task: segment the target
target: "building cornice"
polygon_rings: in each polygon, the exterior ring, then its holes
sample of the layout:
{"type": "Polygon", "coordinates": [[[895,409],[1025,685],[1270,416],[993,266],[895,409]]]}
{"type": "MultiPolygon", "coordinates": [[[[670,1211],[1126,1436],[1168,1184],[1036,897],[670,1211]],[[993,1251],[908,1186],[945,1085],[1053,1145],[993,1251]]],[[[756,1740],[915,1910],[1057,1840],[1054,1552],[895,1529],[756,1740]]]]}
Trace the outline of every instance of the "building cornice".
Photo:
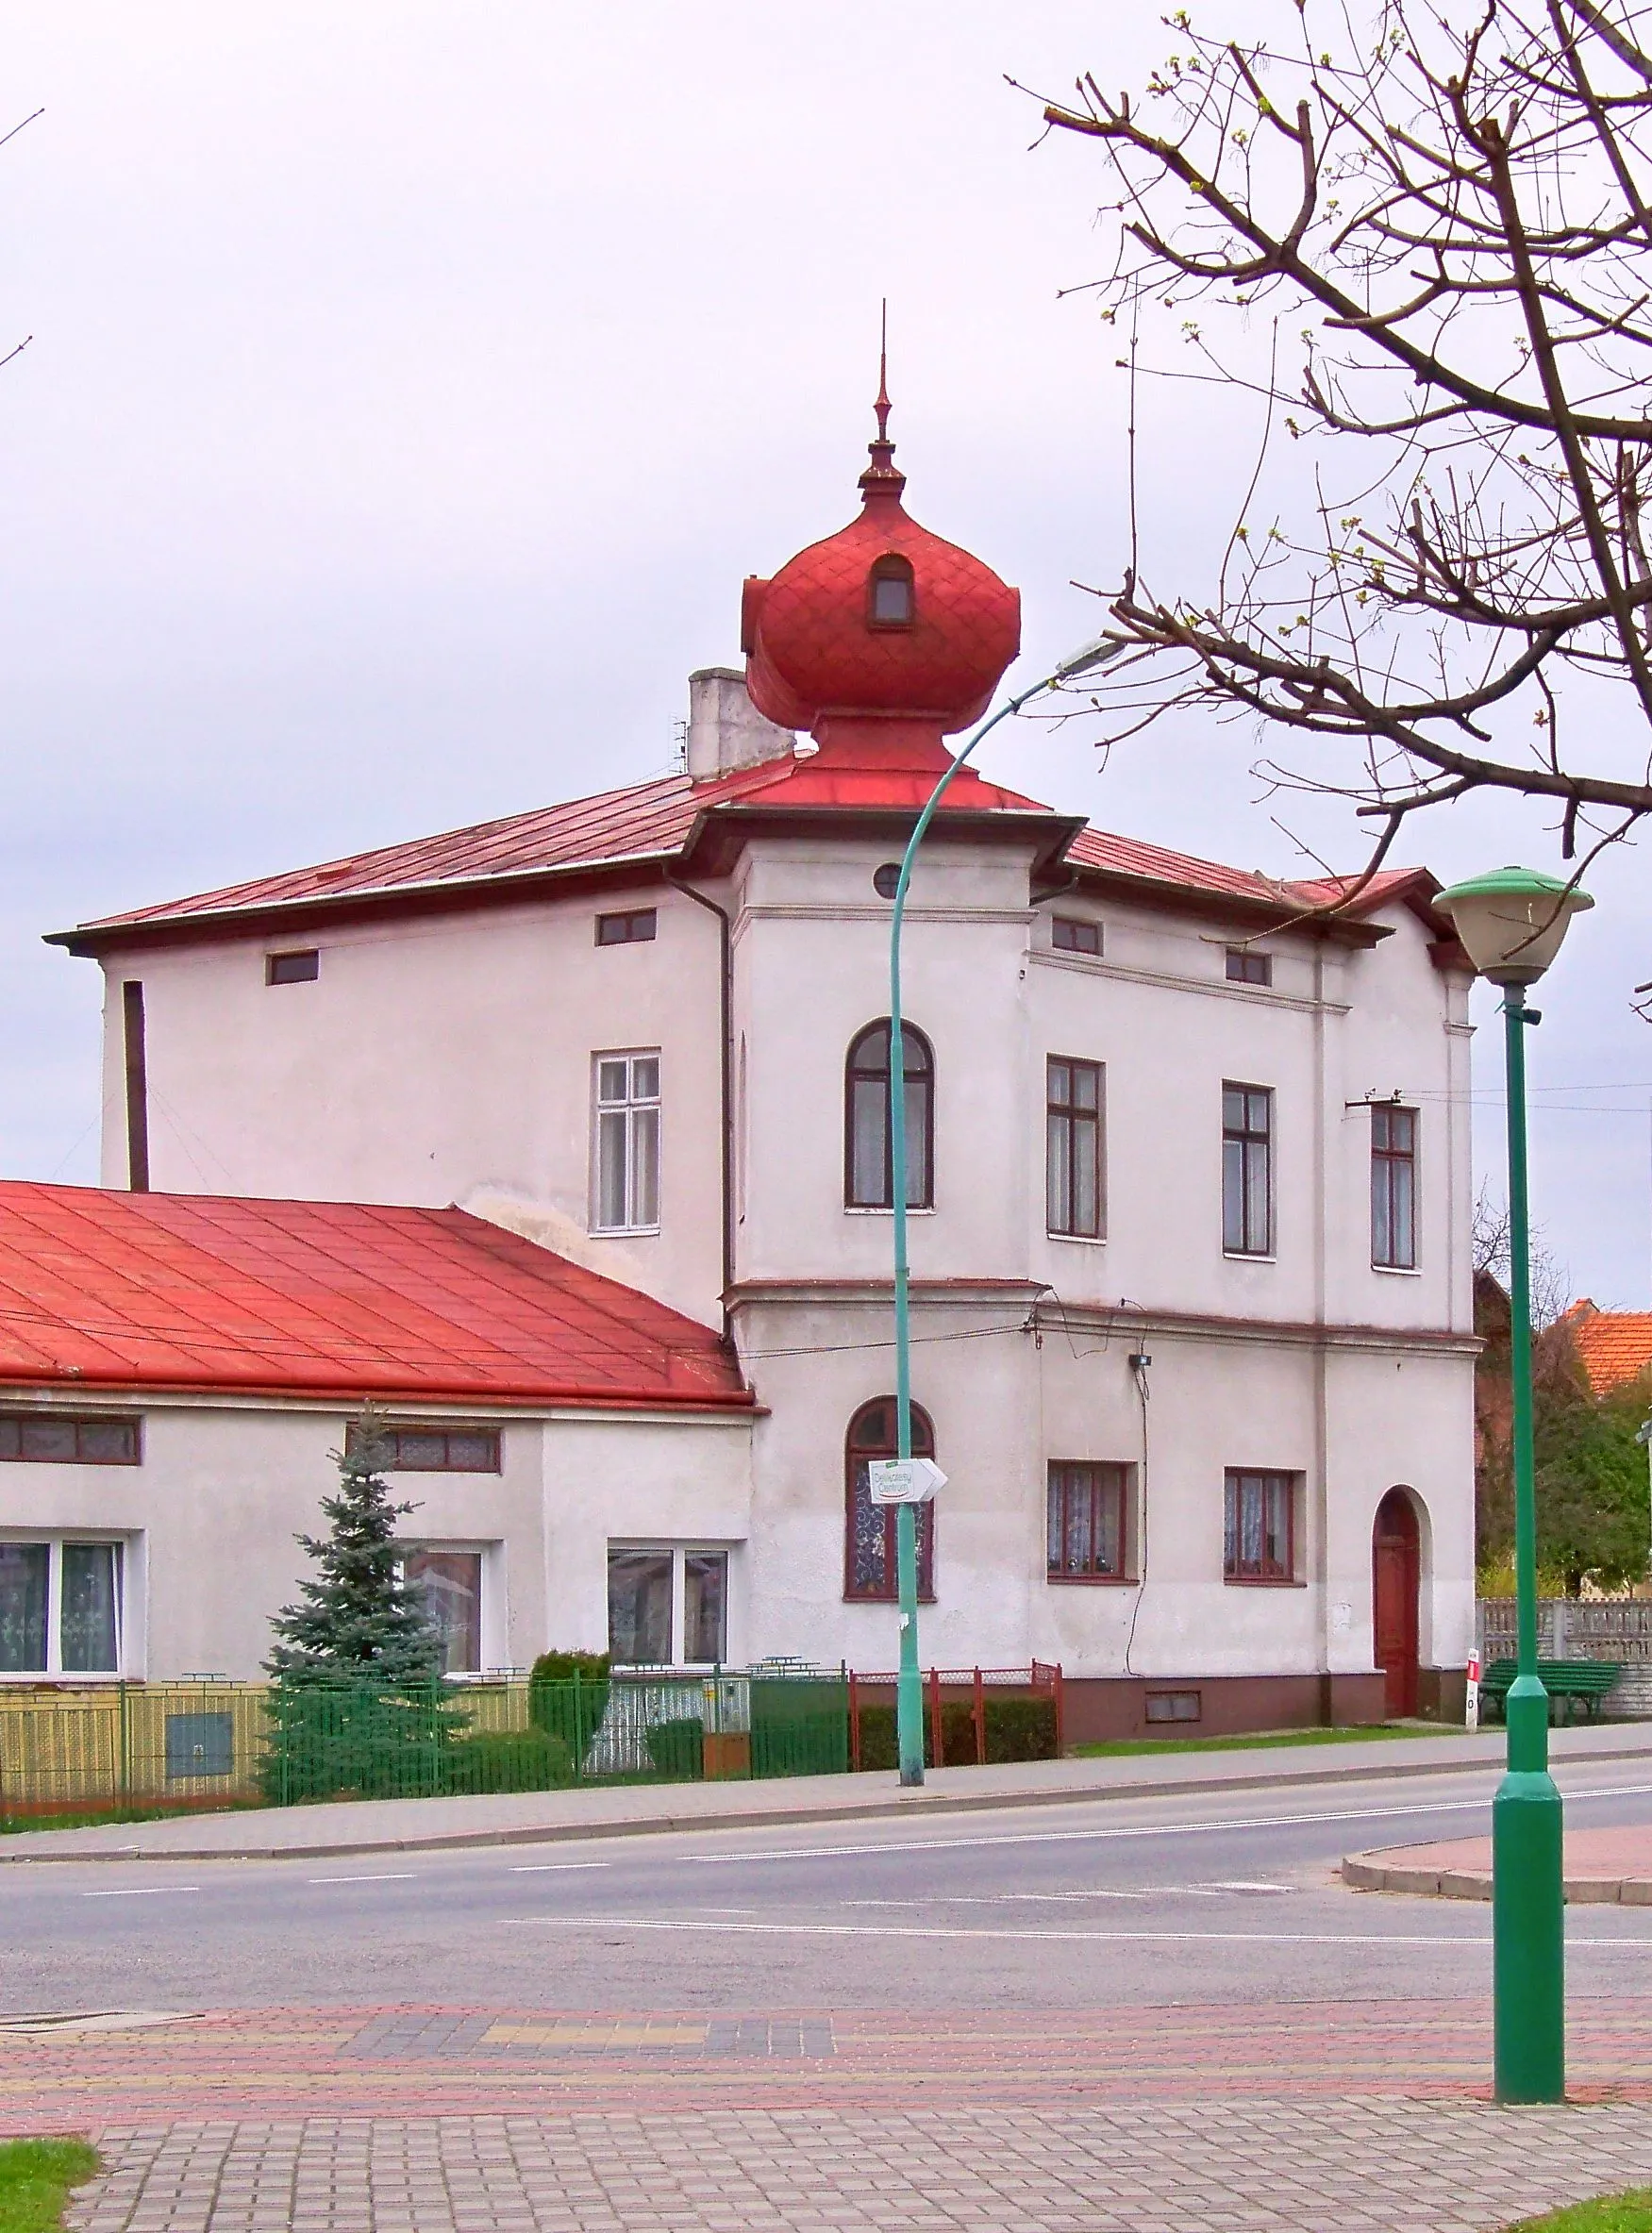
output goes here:
{"type": "MultiPolygon", "coordinates": [[[[1126,1307],[1064,1302],[1047,1285],[1025,1280],[957,1279],[911,1282],[909,1292],[913,1308],[977,1310],[988,1308],[1024,1312],[1021,1325],[1005,1325],[1003,1332],[1141,1334],[1251,1345],[1477,1356],[1483,1344],[1475,1333],[1443,1327],[1389,1326],[1353,1322],[1243,1318],[1132,1304],[1126,1307]]],[[[758,1308],[893,1308],[891,1280],[776,1280],[738,1281],[726,1297],[732,1313],[758,1308]]]]}

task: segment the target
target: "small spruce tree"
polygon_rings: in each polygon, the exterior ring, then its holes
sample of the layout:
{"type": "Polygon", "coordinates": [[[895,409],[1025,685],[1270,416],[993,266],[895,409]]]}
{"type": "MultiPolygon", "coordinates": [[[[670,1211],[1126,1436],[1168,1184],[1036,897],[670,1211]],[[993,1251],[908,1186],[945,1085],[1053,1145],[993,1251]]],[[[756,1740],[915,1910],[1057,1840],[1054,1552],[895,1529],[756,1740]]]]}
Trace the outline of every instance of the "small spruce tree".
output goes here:
{"type": "Polygon", "coordinates": [[[271,1620],[276,1641],[264,1665],[279,1686],[362,1680],[393,1692],[434,1685],[442,1675],[441,1642],[421,1584],[409,1582],[401,1572],[394,1524],[416,1507],[394,1502],[383,1472],[391,1450],[378,1414],[368,1406],[334,1457],[341,1476],[336,1493],[321,1501],[330,1530],[325,1539],[295,1538],[320,1569],[317,1576],[300,1581],[301,1603],[287,1606],[271,1620]]]}

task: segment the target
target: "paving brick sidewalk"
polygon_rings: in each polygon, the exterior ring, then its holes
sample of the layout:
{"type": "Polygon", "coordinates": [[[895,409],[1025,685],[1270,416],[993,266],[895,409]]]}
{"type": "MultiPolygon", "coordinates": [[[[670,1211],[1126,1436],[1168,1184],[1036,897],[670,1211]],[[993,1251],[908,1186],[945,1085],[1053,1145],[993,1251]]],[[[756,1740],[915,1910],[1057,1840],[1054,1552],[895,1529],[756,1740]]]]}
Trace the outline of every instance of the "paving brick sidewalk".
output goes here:
{"type": "MultiPolygon", "coordinates": [[[[160,2121],[524,2115],[861,2114],[896,2102],[938,2113],[966,2102],[983,2113],[1176,2100],[1230,2103],[1240,2123],[1251,2099],[1409,2098],[1466,2101],[1487,2093],[1491,2064],[1490,2009],[1478,1995],[1465,2002],[1368,2001],[910,2013],[799,2009],[603,2011],[399,2007],[234,2011],[150,2027],[0,2037],[0,2132],[147,2127],[160,2121]]],[[[1573,1996],[1568,2014],[1569,2078],[1576,2102],[1627,2101],[1652,2111],[1652,1996],[1573,1996]]]]}
{"type": "Polygon", "coordinates": [[[1019,2108],[905,2105],[894,2091],[881,2110],[724,2108],[687,2114],[634,2114],[147,2124],[98,2132],[108,2172],[72,2205],[73,2233],[1480,2233],[1568,2201],[1652,2180],[1652,2105],[1511,2111],[1463,2102],[1246,2100],[1019,2108]]]}

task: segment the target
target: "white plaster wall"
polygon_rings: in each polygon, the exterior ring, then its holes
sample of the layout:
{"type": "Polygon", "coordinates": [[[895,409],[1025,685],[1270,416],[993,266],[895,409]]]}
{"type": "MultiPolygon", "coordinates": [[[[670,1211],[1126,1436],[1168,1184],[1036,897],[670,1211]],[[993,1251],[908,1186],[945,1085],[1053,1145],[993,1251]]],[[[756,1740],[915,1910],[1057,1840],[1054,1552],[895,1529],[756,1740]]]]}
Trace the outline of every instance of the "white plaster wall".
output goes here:
{"type": "MultiPolygon", "coordinates": [[[[325,1533],[319,1500],[338,1479],[328,1454],[342,1446],[346,1414],[314,1409],[178,1402],[142,1404],[143,1461],[138,1467],[0,1464],[0,1534],[13,1538],[69,1530],[122,1537],[131,1547],[126,1581],[125,1674],[159,1681],[195,1671],[256,1680],[271,1642],[269,1620],[313,1569],[293,1536],[325,1533]]],[[[461,1544],[485,1550],[483,1664],[524,1667],[547,1646],[606,1648],[606,1545],[609,1535],[743,1543],[749,1526],[749,1421],[565,1414],[500,1420],[502,1470],[498,1475],[411,1473],[391,1476],[399,1494],[418,1507],[398,1528],[407,1541],[461,1544]]],[[[739,1553],[731,1561],[731,1593],[742,1582],[739,1553]]],[[[730,1613],[736,1629],[744,1619],[742,1600],[730,1613]]]]}
{"type": "MultiPolygon", "coordinates": [[[[1421,1653],[1424,1664],[1461,1665],[1473,1629],[1472,1359],[1434,1353],[1191,1334],[1133,1317],[1110,1334],[1093,1324],[1035,1337],[1013,1328],[1016,1312],[982,1300],[914,1307],[913,1394],[934,1422],[938,1460],[948,1477],[937,1512],[936,1603],[920,1613],[923,1663],[959,1666],[1058,1659],[1072,1675],[1247,1675],[1372,1670],[1372,1527],[1380,1495],[1396,1483],[1411,1485],[1425,1511],[1421,1653]],[[1044,1494],[1049,1462],[1061,1459],[1120,1462],[1135,1469],[1139,1590],[1047,1581],[1044,1494]],[[1236,1586],[1223,1580],[1224,1476],[1234,1466],[1299,1474],[1297,1581],[1292,1586],[1236,1586]],[[1145,1456],[1141,1398],[1126,1359],[1139,1346],[1151,1356],[1145,1456]]],[[[769,1414],[757,1426],[751,1561],[754,1649],[887,1669],[894,1664],[897,1619],[893,1606],[843,1603],[845,1431],[856,1408],[893,1387],[886,1305],[802,1303],[752,1306],[739,1314],[743,1346],[769,1414]]]]}
{"type": "MultiPolygon", "coordinates": [[[[903,960],[905,1011],[934,1046],[937,1082],[935,1208],[909,1221],[914,1278],[1034,1277],[1076,1303],[1130,1298],[1157,1309],[1300,1323],[1321,1319],[1402,1327],[1468,1325],[1466,1125],[1449,1096],[1460,1077],[1463,986],[1431,967],[1425,927],[1404,908],[1391,913],[1391,936],[1371,951],[1324,947],[1297,934],[1274,938],[1275,986],[1265,991],[1226,982],[1223,925],[1062,900],[1103,923],[1107,949],[1099,961],[1050,950],[1048,910],[1026,908],[1027,855],[943,842],[919,860],[903,960]],[[1043,1165],[1044,1060],[1053,1053],[1103,1062],[1107,1068],[1108,1215],[1105,1241],[1055,1240],[1044,1232],[1043,1165]],[[1221,1091],[1228,1078],[1275,1090],[1276,1256],[1270,1262],[1225,1258],[1221,1231],[1221,1091]],[[1370,1097],[1397,1091],[1421,1112],[1418,1273],[1378,1274],[1370,1263],[1370,1097]]],[[[736,939],[736,1030],[745,1046],[736,1265],[739,1280],[887,1277],[891,1244],[888,1214],[843,1209],[843,1060],[857,1030],[887,1010],[889,908],[872,896],[871,876],[887,847],[826,842],[753,844],[742,872],[736,939]]]]}
{"type": "Polygon", "coordinates": [[[548,900],[529,907],[125,953],[108,966],[103,1183],[124,1188],[127,1176],[120,984],[134,977],[144,985],[151,1183],[156,1191],[437,1205],[466,1204],[709,1324],[721,1284],[719,942],[716,922],[682,895],[655,887],[640,896],[659,917],[655,942],[596,948],[593,916],[621,899],[548,900]],[[662,1055],[661,1232],[656,1237],[590,1236],[593,1052],[659,1046],[662,1055]],[[316,981],[271,987],[263,981],[266,952],[313,942],[322,956],[316,981]]]}

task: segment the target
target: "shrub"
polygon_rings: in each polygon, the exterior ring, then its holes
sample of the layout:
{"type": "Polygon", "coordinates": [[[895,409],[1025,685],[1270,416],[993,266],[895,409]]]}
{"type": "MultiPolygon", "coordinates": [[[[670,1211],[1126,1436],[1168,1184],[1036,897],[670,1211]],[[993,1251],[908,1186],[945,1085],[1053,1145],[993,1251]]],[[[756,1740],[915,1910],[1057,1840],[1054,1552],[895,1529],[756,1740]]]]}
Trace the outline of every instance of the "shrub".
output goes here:
{"type": "Polygon", "coordinates": [[[576,1767],[582,1763],[604,1719],[609,1696],[609,1655],[576,1652],[546,1652],[536,1659],[529,1674],[529,1722],[567,1744],[576,1767]]]}
{"type": "MultiPolygon", "coordinates": [[[[1054,1703],[1049,1698],[989,1694],[985,1698],[985,1750],[988,1763],[1050,1758],[1057,1757],[1054,1703]]],[[[899,1767],[895,1708],[882,1705],[860,1708],[860,1768],[892,1771],[899,1767]]],[[[969,1700],[951,1697],[942,1702],[943,1765],[974,1765],[976,1756],[973,1708],[969,1700]]],[[[924,1757],[926,1765],[934,1766],[929,1702],[926,1694],[924,1720],[924,1757]]]]}
{"type": "Polygon", "coordinates": [[[539,1726],[517,1730],[482,1732],[461,1739],[450,1747],[445,1761],[448,1789],[455,1793],[486,1793],[549,1790],[573,1782],[577,1769],[568,1741],[539,1726]]]}
{"type": "Polygon", "coordinates": [[[655,1772],[667,1780],[699,1780],[704,1774],[704,1723],[700,1717],[684,1717],[659,1723],[647,1729],[644,1740],[655,1772]]]}

